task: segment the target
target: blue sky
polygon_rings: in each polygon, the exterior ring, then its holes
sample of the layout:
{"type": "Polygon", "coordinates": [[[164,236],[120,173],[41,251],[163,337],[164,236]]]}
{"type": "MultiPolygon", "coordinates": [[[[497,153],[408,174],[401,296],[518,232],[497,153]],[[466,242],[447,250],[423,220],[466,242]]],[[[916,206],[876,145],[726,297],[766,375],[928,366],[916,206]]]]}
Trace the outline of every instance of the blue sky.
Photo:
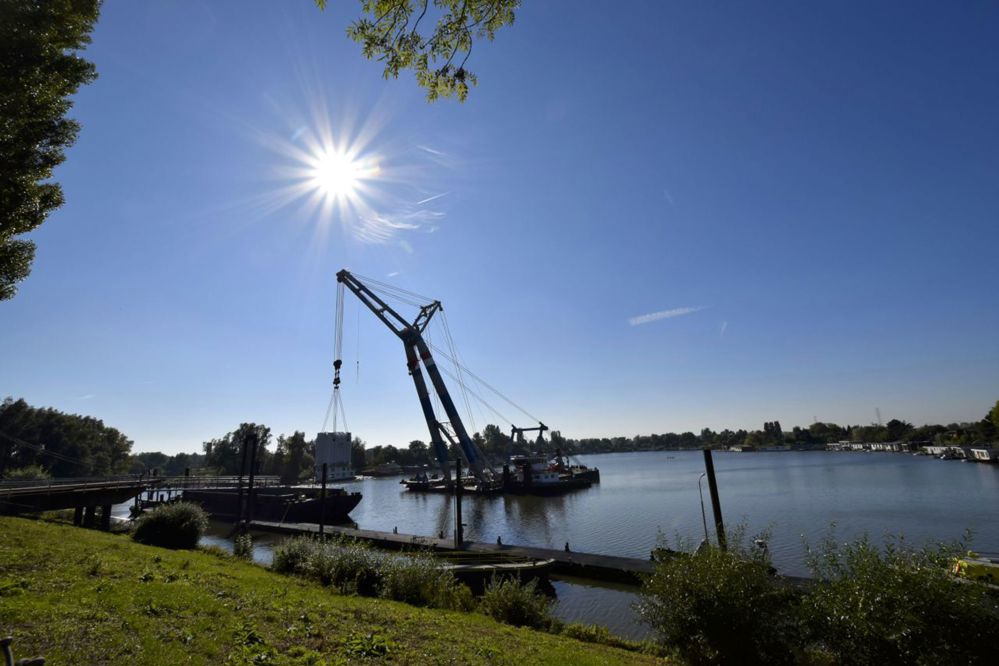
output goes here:
{"type": "MultiPolygon", "coordinates": [[[[409,75],[388,83],[343,34],[358,5],[344,0],[319,13],[310,2],[150,2],[107,0],[88,55],[101,78],[79,93],[73,115],[84,129],[57,175],[68,201],[33,237],[39,245],[34,270],[14,300],[0,306],[0,393],[100,418],[134,438],[136,450],[190,451],[246,421],[266,422],[276,433],[320,429],[330,392],[336,271],[343,267],[443,300],[456,343],[468,367],[550,425],[574,437],[760,426],[776,418],[787,428],[818,420],[868,424],[880,413],[918,423],[979,419],[999,396],[999,268],[999,11],[993,3],[803,3],[529,2],[494,43],[477,46],[468,66],[481,77],[468,102],[427,103],[409,75]],[[354,142],[379,173],[368,181],[363,217],[314,209],[282,196],[294,152],[325,128],[354,142]]],[[[398,340],[349,300],[345,316],[343,395],[350,429],[371,445],[428,438],[398,340]]],[[[530,420],[499,401],[490,401],[507,417],[524,426],[530,420]]],[[[473,426],[499,420],[473,407],[473,426]]]]}

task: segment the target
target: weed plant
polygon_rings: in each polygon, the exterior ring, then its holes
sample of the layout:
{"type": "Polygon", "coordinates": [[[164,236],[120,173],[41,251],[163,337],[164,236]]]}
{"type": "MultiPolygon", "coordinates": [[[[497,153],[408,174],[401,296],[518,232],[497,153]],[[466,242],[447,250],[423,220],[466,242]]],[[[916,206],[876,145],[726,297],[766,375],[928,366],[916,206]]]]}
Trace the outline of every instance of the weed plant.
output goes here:
{"type": "Polygon", "coordinates": [[[904,538],[888,536],[881,548],[872,543],[866,536],[851,543],[839,544],[831,533],[817,549],[808,548],[808,563],[817,582],[803,598],[801,619],[819,650],[834,654],[838,663],[844,666],[867,664],[891,665],[914,664],[995,664],[995,646],[999,644],[999,599],[989,587],[955,578],[947,569],[953,558],[967,552],[970,535],[963,541],[914,549],[904,538]]]}
{"type": "Polygon", "coordinates": [[[500,579],[494,578],[486,587],[479,601],[478,611],[499,621],[516,626],[525,626],[538,629],[549,629],[552,623],[551,612],[554,601],[538,592],[535,579],[526,583],[513,579],[500,579]]]}
{"type": "Polygon", "coordinates": [[[195,548],[208,527],[208,517],[201,507],[193,503],[179,502],[178,503],[162,505],[142,515],[138,520],[132,535],[133,539],[141,543],[171,548],[195,548]]]}
{"type": "Polygon", "coordinates": [[[807,548],[807,558],[815,581],[807,587],[795,588],[773,575],[764,551],[743,548],[738,537],[727,552],[712,546],[691,554],[681,553],[661,561],[644,584],[638,609],[641,616],[656,632],[664,644],[674,648],[688,664],[738,663],[743,664],[835,664],[845,666],[888,666],[946,664],[994,664],[994,646],[999,644],[999,600],[994,591],[984,585],[956,578],[948,572],[948,563],[967,550],[967,542],[915,549],[900,538],[888,537],[880,547],[865,537],[850,543],[839,544],[831,533],[817,548],[807,548]]]}

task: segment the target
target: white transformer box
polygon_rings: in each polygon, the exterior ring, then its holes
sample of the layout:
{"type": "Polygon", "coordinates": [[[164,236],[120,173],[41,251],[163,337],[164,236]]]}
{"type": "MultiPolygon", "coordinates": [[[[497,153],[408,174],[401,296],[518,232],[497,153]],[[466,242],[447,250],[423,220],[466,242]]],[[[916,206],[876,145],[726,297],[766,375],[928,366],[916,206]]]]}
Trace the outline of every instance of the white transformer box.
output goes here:
{"type": "Polygon", "coordinates": [[[327,483],[353,479],[354,475],[351,465],[351,432],[319,432],[315,441],[315,483],[322,483],[322,467],[325,462],[327,466],[327,483]]]}

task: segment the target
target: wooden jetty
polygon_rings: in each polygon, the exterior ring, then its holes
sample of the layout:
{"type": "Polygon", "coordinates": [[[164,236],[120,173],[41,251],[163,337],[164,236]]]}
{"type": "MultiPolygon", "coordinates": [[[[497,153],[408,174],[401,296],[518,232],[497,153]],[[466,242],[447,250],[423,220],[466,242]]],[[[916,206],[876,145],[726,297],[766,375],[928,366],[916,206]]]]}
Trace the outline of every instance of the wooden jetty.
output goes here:
{"type": "MultiPolygon", "coordinates": [[[[487,554],[501,554],[539,560],[553,560],[552,572],[586,579],[606,581],[628,584],[640,584],[642,575],[653,573],[654,563],[649,560],[526,546],[494,544],[464,541],[461,548],[456,548],[453,539],[360,529],[350,527],[326,525],[323,529],[323,534],[333,534],[357,539],[381,548],[398,550],[420,548],[441,552],[469,552],[487,554]]],[[[290,535],[320,535],[320,525],[305,523],[279,523],[263,521],[251,521],[248,526],[253,530],[290,535]]]]}

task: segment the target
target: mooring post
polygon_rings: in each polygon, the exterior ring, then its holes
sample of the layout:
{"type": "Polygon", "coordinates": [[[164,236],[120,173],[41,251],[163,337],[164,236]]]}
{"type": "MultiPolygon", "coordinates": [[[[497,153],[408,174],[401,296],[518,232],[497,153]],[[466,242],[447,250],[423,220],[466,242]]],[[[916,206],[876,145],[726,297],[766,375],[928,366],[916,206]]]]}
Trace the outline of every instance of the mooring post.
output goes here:
{"type": "Polygon", "coordinates": [[[246,505],[246,522],[252,522],[254,501],[254,489],[257,451],[259,444],[259,435],[255,432],[252,436],[252,443],[249,458],[249,462],[250,466],[249,471],[248,485],[246,505]]]}
{"type": "Polygon", "coordinates": [[[455,513],[454,544],[456,549],[461,549],[463,545],[462,499],[463,493],[462,472],[460,458],[455,463],[455,513]]]}
{"type": "Polygon", "coordinates": [[[319,531],[320,536],[324,533],[324,524],[326,503],[328,464],[324,462],[322,465],[321,488],[320,498],[321,498],[320,508],[319,531]]]}
{"type": "Polygon", "coordinates": [[[715,523],[716,531],[719,547],[723,550],[727,550],[727,544],[720,505],[720,503],[711,450],[706,447],[703,451],[707,476],[715,523]]]}
{"type": "Polygon", "coordinates": [[[241,522],[244,514],[243,503],[243,476],[246,467],[247,451],[246,442],[244,438],[241,442],[241,459],[237,483],[238,483],[237,496],[237,523],[241,522]]]}

